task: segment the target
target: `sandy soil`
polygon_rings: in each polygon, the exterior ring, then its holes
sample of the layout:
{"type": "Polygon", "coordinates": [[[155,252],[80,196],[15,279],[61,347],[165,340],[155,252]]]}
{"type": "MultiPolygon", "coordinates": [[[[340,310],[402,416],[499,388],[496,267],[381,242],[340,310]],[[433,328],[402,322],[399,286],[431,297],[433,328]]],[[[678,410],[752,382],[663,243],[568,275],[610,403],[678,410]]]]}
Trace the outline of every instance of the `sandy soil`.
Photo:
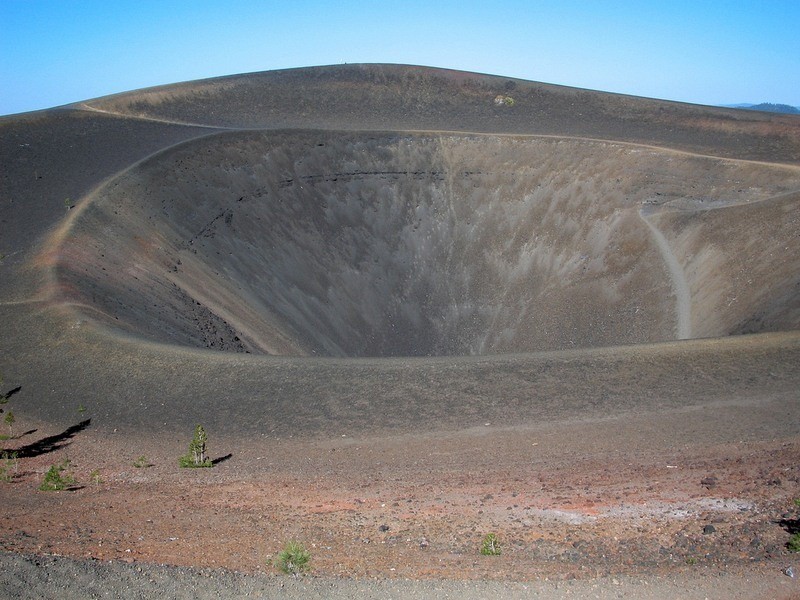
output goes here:
{"type": "MultiPolygon", "coordinates": [[[[56,443],[61,448],[21,459],[13,481],[0,486],[4,517],[0,525],[1,549],[25,555],[53,555],[140,565],[162,564],[280,576],[273,561],[287,539],[301,540],[313,554],[313,577],[323,580],[513,581],[541,586],[544,582],[601,581],[610,588],[642,579],[686,582],[698,577],[758,577],[788,598],[798,590],[782,570],[799,562],[784,547],[800,516],[792,501],[800,488],[800,444],[796,441],[752,442],[599,452],[591,456],[572,453],[575,438],[598,443],[621,426],[616,422],[549,427],[547,433],[523,428],[375,439],[262,440],[212,439],[211,453],[219,462],[212,470],[179,470],[173,444],[83,429],[56,443]],[[79,484],[69,491],[43,492],[36,490],[47,467],[67,457],[79,484]],[[478,553],[483,535],[495,531],[502,543],[502,554],[493,558],[478,553]],[[142,451],[149,466],[132,466],[142,451]],[[93,484],[90,473],[97,468],[103,481],[93,484]]],[[[48,431],[41,429],[16,440],[23,454],[31,454],[31,442],[48,431]]],[[[764,597],[759,586],[738,590],[732,598],[764,597]]]]}

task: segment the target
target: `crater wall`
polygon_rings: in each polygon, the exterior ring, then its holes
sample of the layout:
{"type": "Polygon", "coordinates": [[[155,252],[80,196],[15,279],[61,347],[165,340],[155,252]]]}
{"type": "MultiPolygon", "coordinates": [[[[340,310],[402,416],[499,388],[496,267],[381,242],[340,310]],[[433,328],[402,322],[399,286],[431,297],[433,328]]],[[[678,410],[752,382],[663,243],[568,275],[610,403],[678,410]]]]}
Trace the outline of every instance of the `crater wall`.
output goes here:
{"type": "MultiPolygon", "coordinates": [[[[90,318],[135,335],[164,343],[277,355],[370,356],[475,355],[628,344],[677,339],[680,318],[679,285],[649,224],[662,228],[690,289],[691,336],[729,335],[750,329],[797,328],[800,313],[774,306],[797,305],[798,293],[789,280],[795,275],[763,259],[765,249],[789,246],[794,229],[784,227],[775,239],[762,239],[763,231],[746,226],[762,217],[765,201],[800,189],[798,169],[704,157],[621,143],[562,138],[465,134],[427,134],[294,131],[221,133],[179,145],[128,170],[97,193],[75,219],[60,251],[57,273],[63,295],[90,318]],[[742,272],[759,291],[727,307],[723,301],[742,272]],[[696,243],[712,229],[729,246],[725,262],[696,243]],[[734,211],[743,213],[736,225],[703,223],[734,211]]],[[[795,250],[787,260],[799,264],[795,250]]]]}

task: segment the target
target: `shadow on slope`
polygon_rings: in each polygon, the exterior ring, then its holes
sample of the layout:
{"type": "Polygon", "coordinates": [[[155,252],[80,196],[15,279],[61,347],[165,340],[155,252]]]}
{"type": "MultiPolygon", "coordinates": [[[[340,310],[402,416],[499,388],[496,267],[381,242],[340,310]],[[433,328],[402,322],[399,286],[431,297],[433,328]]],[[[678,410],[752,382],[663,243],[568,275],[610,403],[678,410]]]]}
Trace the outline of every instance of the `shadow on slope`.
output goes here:
{"type": "Polygon", "coordinates": [[[71,439],[89,427],[92,419],[88,419],[69,427],[61,433],[43,438],[37,441],[14,450],[19,458],[30,458],[57,451],[63,448],[71,443],[71,439]]]}

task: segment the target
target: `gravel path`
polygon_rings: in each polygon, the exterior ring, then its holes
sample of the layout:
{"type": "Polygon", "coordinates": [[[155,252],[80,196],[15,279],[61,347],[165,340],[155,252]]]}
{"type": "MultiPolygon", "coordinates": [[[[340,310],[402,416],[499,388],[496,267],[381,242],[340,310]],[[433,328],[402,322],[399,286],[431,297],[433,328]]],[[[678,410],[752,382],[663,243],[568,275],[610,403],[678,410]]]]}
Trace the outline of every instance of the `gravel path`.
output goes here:
{"type": "Polygon", "coordinates": [[[675,257],[663,233],[645,217],[641,210],[638,217],[649,227],[660,253],[669,272],[673,290],[676,298],[676,315],[677,321],[676,330],[677,340],[691,339],[691,295],[682,266],[675,257]]]}
{"type": "Polygon", "coordinates": [[[596,598],[602,600],[616,598],[660,599],[664,598],[699,599],[726,599],[762,598],[787,599],[800,597],[800,582],[780,573],[764,573],[736,575],[705,571],[689,576],[630,578],[623,577],[590,581],[514,583],[384,580],[378,581],[314,578],[297,579],[262,575],[246,575],[230,571],[168,567],[151,565],[76,560],[57,557],[34,557],[3,553],[0,557],[0,569],[4,574],[0,582],[0,597],[24,599],[58,599],[120,598],[135,599],[192,598],[198,600],[217,598],[279,598],[292,599],[338,598],[382,599],[457,598],[464,600],[483,598],[596,598]]]}

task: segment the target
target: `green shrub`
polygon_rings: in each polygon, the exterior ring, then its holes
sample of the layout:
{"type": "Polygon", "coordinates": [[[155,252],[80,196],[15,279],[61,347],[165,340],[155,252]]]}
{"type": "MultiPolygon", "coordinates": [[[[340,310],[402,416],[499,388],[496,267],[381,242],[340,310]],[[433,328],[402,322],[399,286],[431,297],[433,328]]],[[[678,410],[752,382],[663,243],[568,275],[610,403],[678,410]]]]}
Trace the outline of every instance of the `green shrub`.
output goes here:
{"type": "Polygon", "coordinates": [[[8,425],[9,429],[9,438],[13,438],[13,425],[16,419],[12,411],[9,410],[6,414],[4,418],[4,422],[8,425]]]}
{"type": "Polygon", "coordinates": [[[483,555],[495,556],[501,554],[501,549],[499,541],[497,537],[494,533],[489,533],[483,538],[480,553],[483,555]]]}
{"type": "Polygon", "coordinates": [[[790,552],[800,552],[800,533],[794,533],[787,544],[787,547],[790,552]]]}
{"type": "Polygon", "coordinates": [[[5,482],[10,482],[18,472],[18,456],[16,452],[3,451],[0,455],[0,481],[5,482]]]}
{"type": "Polygon", "coordinates": [[[75,477],[65,472],[69,468],[70,460],[64,460],[61,464],[51,466],[45,475],[42,483],[39,488],[41,491],[57,491],[66,489],[76,483],[75,477]]]}
{"type": "Polygon", "coordinates": [[[152,466],[150,462],[145,455],[140,455],[133,463],[134,468],[146,468],[152,466]]]}
{"type": "Polygon", "coordinates": [[[103,481],[103,480],[99,471],[99,470],[96,469],[91,472],[89,476],[92,483],[97,486],[104,482],[103,481]]]}
{"type": "Polygon", "coordinates": [[[204,429],[201,425],[197,425],[192,441],[190,442],[189,449],[186,455],[182,456],[179,460],[180,467],[185,468],[204,468],[213,467],[213,463],[207,455],[206,450],[207,435],[204,429]]]}
{"type": "Polygon", "coordinates": [[[305,549],[303,545],[298,542],[290,541],[278,555],[276,563],[282,572],[298,577],[302,573],[307,571],[310,567],[309,563],[311,558],[310,552],[305,549]]]}

